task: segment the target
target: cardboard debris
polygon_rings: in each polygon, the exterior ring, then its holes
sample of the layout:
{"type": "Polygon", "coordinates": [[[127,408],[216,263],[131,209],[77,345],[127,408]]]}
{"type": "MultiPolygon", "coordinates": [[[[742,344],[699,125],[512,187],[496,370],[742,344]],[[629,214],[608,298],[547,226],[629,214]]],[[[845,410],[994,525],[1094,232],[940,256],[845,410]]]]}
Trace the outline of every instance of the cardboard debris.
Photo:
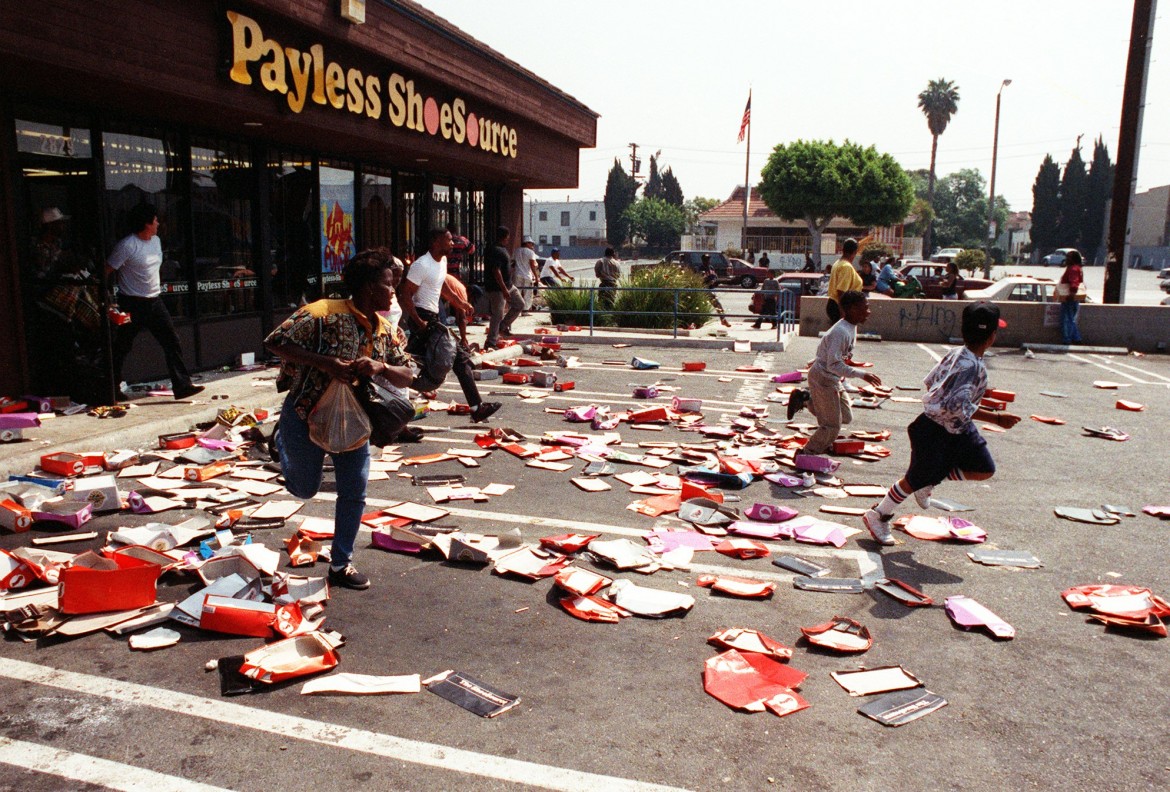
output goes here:
{"type": "Polygon", "coordinates": [[[577,534],[573,533],[544,537],[540,539],[541,546],[555,550],[559,552],[569,554],[578,552],[600,537],[600,535],[577,534]]]}
{"type": "Polygon", "coordinates": [[[779,555],[771,562],[776,566],[806,577],[817,578],[826,576],[830,572],[829,568],[803,558],[791,555],[779,555]]]}
{"type": "Polygon", "coordinates": [[[969,521],[957,517],[916,515],[900,517],[893,524],[915,538],[930,541],[940,541],[953,540],[970,543],[980,543],[986,540],[986,532],[969,521]]]}
{"type": "Polygon", "coordinates": [[[840,593],[859,594],[864,592],[864,584],[859,578],[839,578],[798,576],[793,578],[793,587],[800,590],[829,593],[840,593]]]}
{"type": "Polygon", "coordinates": [[[509,574],[529,580],[534,580],[553,576],[569,564],[570,559],[566,556],[532,546],[525,546],[495,558],[493,570],[496,574],[505,575],[509,574]]]}
{"type": "Polygon", "coordinates": [[[754,540],[743,538],[729,538],[716,545],[713,549],[722,554],[733,558],[744,559],[762,558],[770,555],[771,551],[766,545],[754,540]]]}
{"type": "Polygon", "coordinates": [[[799,628],[810,644],[842,653],[863,653],[872,647],[873,639],[868,629],[855,620],[840,616],[834,616],[832,620],[818,625],[799,628]]]}
{"type": "Polygon", "coordinates": [[[429,691],[475,714],[488,718],[496,717],[520,703],[520,698],[500,691],[464,673],[447,670],[422,682],[429,691]]]}
{"type": "Polygon", "coordinates": [[[637,568],[654,565],[658,563],[645,549],[624,538],[610,540],[590,542],[589,552],[596,557],[620,570],[637,568]]]}
{"type": "Polygon", "coordinates": [[[1061,595],[1069,606],[1075,610],[1088,610],[1090,618],[1110,626],[1132,629],[1151,633],[1160,637],[1167,637],[1167,628],[1165,622],[1170,616],[1170,603],[1153,593],[1149,588],[1129,585],[1094,584],[1073,587],[1063,591],[1061,595]]]}
{"type": "Polygon", "coordinates": [[[135,609],[153,604],[156,599],[156,582],[162,570],[158,565],[125,556],[106,557],[90,552],[77,557],[70,566],[60,573],[59,606],[63,614],[80,614],[135,609]]]}
{"type": "Polygon", "coordinates": [[[968,556],[977,563],[989,566],[998,566],[1033,569],[1042,567],[1043,563],[1031,553],[1027,551],[999,550],[982,550],[967,551],[968,556]]]}
{"type": "Polygon", "coordinates": [[[151,651],[172,646],[178,643],[182,637],[179,632],[167,628],[159,627],[144,633],[131,635],[128,640],[130,650],[145,651],[151,651]]]}
{"type": "Polygon", "coordinates": [[[1052,425],[1062,425],[1066,424],[1066,420],[1056,417],[1033,414],[1029,416],[1031,420],[1052,425]]]}
{"type": "Polygon", "coordinates": [[[809,706],[808,702],[794,692],[808,675],[761,653],[742,653],[734,648],[706,660],[704,668],[704,688],[707,693],[731,708],[751,712],[771,711],[778,716],[787,715],[809,706]]]}
{"type": "Polygon", "coordinates": [[[343,672],[319,677],[305,683],[300,690],[301,695],[381,695],[419,693],[422,688],[420,674],[415,674],[392,676],[378,676],[343,672]]]}
{"type": "Polygon", "coordinates": [[[1094,427],[1082,426],[1082,430],[1089,436],[1094,437],[1122,442],[1128,440],[1130,436],[1123,431],[1112,427],[1094,427]]]}
{"type": "Polygon", "coordinates": [[[858,708],[858,712],[863,715],[889,727],[897,727],[918,719],[947,705],[947,700],[923,688],[916,688],[891,693],[858,708]]]}
{"type": "Polygon", "coordinates": [[[864,668],[854,670],[831,672],[830,676],[852,696],[858,697],[918,687],[923,684],[915,676],[900,666],[883,666],[870,669],[864,668]]]}
{"type": "Polygon", "coordinates": [[[721,649],[734,649],[742,653],[754,653],[761,654],[777,661],[788,661],[792,656],[793,650],[770,637],[754,629],[738,628],[727,628],[708,638],[708,643],[721,649]]]}
{"type": "Polygon", "coordinates": [[[652,618],[682,617],[694,607],[695,600],[691,595],[638,586],[630,581],[618,579],[611,584],[605,594],[609,600],[619,607],[635,615],[652,618]]]}
{"type": "Polygon", "coordinates": [[[335,667],[339,661],[334,642],[318,631],[277,641],[245,654],[239,672],[250,679],[266,684],[278,683],[286,680],[318,673],[335,667]]]}
{"type": "Polygon", "coordinates": [[[1057,517],[1076,522],[1100,525],[1114,525],[1120,522],[1120,518],[1114,514],[1101,509],[1060,506],[1054,508],[1054,513],[1057,517]]]}
{"type": "Polygon", "coordinates": [[[945,606],[948,617],[958,626],[964,629],[986,628],[994,637],[1007,640],[1014,638],[1016,634],[1015,629],[1000,617],[978,602],[963,595],[956,595],[945,598],[945,606]]]}
{"type": "Polygon", "coordinates": [[[564,597],[560,599],[561,606],[569,613],[575,617],[585,621],[609,623],[617,623],[623,618],[631,615],[629,612],[608,601],[594,595],[581,595],[564,597]]]}
{"type": "Polygon", "coordinates": [[[698,586],[710,588],[712,591],[734,597],[756,599],[770,598],[776,590],[776,583],[768,581],[762,581],[744,577],[721,575],[701,575],[696,582],[698,586]]]}
{"type": "Polygon", "coordinates": [[[586,596],[594,594],[612,583],[613,579],[586,569],[570,566],[557,571],[553,582],[560,588],[572,594],[580,596],[586,596]]]}
{"type": "Polygon", "coordinates": [[[918,589],[901,580],[889,578],[884,578],[875,582],[874,588],[897,600],[908,607],[926,607],[934,604],[934,600],[918,589]]]}

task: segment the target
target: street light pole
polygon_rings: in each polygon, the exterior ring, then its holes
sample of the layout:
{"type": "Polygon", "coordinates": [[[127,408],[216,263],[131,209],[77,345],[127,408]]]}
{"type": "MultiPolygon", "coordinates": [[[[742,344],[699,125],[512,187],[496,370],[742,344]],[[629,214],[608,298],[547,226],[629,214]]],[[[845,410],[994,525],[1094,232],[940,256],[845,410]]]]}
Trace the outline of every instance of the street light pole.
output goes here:
{"type": "Polygon", "coordinates": [[[996,237],[995,219],[995,189],[998,143],[998,136],[1002,89],[1011,84],[1012,79],[1004,79],[997,93],[993,145],[993,155],[991,167],[988,225],[988,255],[984,265],[984,278],[990,278],[991,264],[991,253],[992,243],[996,237]]]}

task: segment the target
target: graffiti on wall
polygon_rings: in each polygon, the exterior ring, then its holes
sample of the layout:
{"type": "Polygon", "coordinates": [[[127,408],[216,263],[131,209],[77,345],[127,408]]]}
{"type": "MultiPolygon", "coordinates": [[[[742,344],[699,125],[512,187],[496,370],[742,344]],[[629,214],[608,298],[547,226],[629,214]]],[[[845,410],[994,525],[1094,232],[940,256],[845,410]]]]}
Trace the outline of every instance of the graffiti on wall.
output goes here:
{"type": "Polygon", "coordinates": [[[936,330],[942,338],[947,339],[957,337],[961,334],[957,311],[948,305],[941,305],[933,301],[915,301],[899,308],[899,328],[920,331],[936,330]]]}

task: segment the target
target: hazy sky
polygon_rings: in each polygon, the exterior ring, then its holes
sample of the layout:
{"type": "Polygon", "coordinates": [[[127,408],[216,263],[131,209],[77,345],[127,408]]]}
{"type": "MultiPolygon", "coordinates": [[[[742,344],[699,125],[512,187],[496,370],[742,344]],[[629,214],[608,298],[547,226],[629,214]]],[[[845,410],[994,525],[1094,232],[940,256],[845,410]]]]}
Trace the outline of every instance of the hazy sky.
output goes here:
{"type": "MultiPolygon", "coordinates": [[[[1045,153],[1062,166],[1082,133],[1082,157],[1091,159],[1093,139],[1102,135],[1115,162],[1132,8],[1131,0],[836,0],[832,2],[649,0],[566,2],[562,0],[421,0],[423,5],[600,113],[596,148],[581,150],[579,189],[533,192],[544,199],[600,199],[615,155],[629,171],[629,142],[639,143],[644,175],[650,154],[661,149],[660,167],[672,167],[687,197],[726,198],[743,179],[745,145],[735,143],[749,87],[753,93],[751,170],[754,183],[773,146],[799,139],[850,139],[893,155],[906,169],[929,167],[931,138],[916,98],[932,78],[954,80],[960,91],[958,110],[939,142],[937,169],[940,176],[970,166],[990,176],[996,93],[1004,77],[1013,80],[1003,91],[996,187],[1014,209],[1032,209],[1031,187],[1045,153]]],[[[1170,183],[1170,56],[1166,15],[1170,0],[1163,0],[1155,27],[1138,175],[1138,190],[1170,183]]]]}

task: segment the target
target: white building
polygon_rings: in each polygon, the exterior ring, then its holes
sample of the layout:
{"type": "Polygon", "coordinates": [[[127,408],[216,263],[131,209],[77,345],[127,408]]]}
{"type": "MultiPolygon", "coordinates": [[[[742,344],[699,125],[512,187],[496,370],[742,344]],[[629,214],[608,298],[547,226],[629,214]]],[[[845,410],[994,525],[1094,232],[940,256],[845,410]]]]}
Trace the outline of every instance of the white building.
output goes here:
{"type": "Polygon", "coordinates": [[[561,249],[563,258],[574,258],[574,251],[587,248],[591,250],[606,246],[606,221],[603,201],[568,201],[564,202],[526,201],[524,205],[524,230],[520,236],[529,235],[537,242],[537,251],[543,255],[553,246],[561,249]]]}

